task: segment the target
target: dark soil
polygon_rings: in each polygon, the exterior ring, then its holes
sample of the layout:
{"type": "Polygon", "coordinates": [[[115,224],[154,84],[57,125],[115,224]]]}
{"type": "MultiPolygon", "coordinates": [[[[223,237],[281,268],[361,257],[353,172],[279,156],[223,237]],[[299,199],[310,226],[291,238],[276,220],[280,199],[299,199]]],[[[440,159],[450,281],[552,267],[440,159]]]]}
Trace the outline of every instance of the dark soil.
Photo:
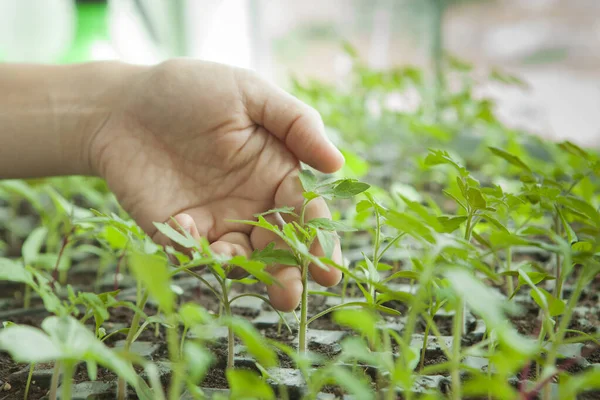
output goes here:
{"type": "MultiPolygon", "coordinates": [[[[5,392],[1,391],[2,386],[11,374],[26,367],[11,361],[7,354],[0,353],[0,400],[6,400],[23,398],[25,383],[21,381],[9,382],[11,389],[5,392]]],[[[216,343],[211,347],[216,357],[216,362],[208,372],[202,383],[202,387],[223,389],[228,387],[225,372],[226,356],[223,343],[216,343]]],[[[523,303],[523,313],[509,318],[521,334],[532,336],[537,333],[540,325],[537,306],[532,303],[523,303]]],[[[191,288],[181,298],[181,302],[192,301],[200,303],[211,312],[219,313],[220,304],[213,294],[200,288],[191,288]]],[[[34,308],[42,303],[33,298],[32,305],[33,310],[6,318],[16,323],[34,326],[39,326],[48,313],[38,311],[34,308]]],[[[569,328],[592,334],[596,332],[600,315],[591,312],[587,315],[575,315],[569,328]],[[591,324],[584,324],[577,320],[581,318],[591,324]]],[[[295,349],[295,331],[292,335],[285,326],[274,325],[260,331],[263,336],[281,342],[295,349]]],[[[153,355],[154,361],[167,359],[164,330],[160,328],[156,336],[153,324],[141,334],[139,341],[160,342],[162,347],[153,355]]],[[[22,305],[22,285],[0,283],[0,298],[13,299],[13,307],[7,310],[14,310],[22,305]]],[[[109,333],[116,323],[130,325],[134,311],[121,307],[110,310],[110,321],[103,324],[109,333]]],[[[69,282],[82,290],[93,291],[92,284],[96,278],[95,273],[83,270],[69,276],[69,282]]],[[[580,306],[597,307],[599,299],[600,280],[595,280],[582,295],[580,306]]],[[[332,322],[332,314],[328,314],[311,323],[310,328],[324,330],[348,330],[332,322]]],[[[336,357],[339,347],[311,344],[308,349],[319,354],[328,360],[336,357]]],[[[440,351],[427,351],[424,365],[429,366],[448,362],[446,356],[440,351]]],[[[442,335],[452,335],[452,317],[436,316],[435,321],[442,335]]],[[[30,390],[29,399],[38,400],[45,395],[48,388],[33,381],[30,390]]],[[[234,284],[232,288],[236,293],[254,292],[264,293],[264,286],[234,284]]],[[[261,310],[236,306],[233,312],[252,321],[261,310]]],[[[310,301],[310,316],[327,308],[324,296],[310,301]]],[[[372,384],[375,390],[376,373],[373,368],[359,365],[363,374],[372,384]]],[[[115,381],[117,376],[99,367],[97,380],[106,382],[115,381]]],[[[86,369],[82,363],[74,378],[76,383],[89,380],[86,369]]],[[[295,368],[291,357],[279,352],[280,367],[295,368]]],[[[396,301],[391,301],[384,304],[405,314],[408,310],[406,304],[396,301]]],[[[595,348],[585,358],[591,363],[600,363],[600,349],[595,348]]],[[[463,337],[463,346],[469,346],[477,343],[481,338],[468,334],[463,337]]],[[[344,394],[344,390],[338,387],[328,386],[322,390],[340,396],[344,394]]],[[[598,391],[579,395],[578,399],[600,399],[598,391]]],[[[125,334],[116,334],[105,342],[110,346],[119,340],[125,339],[125,334]]],[[[566,371],[571,374],[580,373],[584,368],[574,363],[566,371]]],[[[348,285],[348,296],[359,296],[360,292],[355,285],[348,285]]],[[[423,333],[426,327],[424,321],[420,320],[416,327],[416,333],[423,333]]],[[[529,370],[528,379],[536,379],[535,364],[529,370]]],[[[236,364],[242,368],[254,368],[250,362],[236,364]]],[[[169,375],[165,375],[162,382],[167,386],[169,375]]],[[[156,310],[148,306],[148,314],[154,314],[156,310]]],[[[339,293],[342,289],[340,285],[332,290],[339,293]]],[[[441,371],[435,373],[447,376],[447,372],[441,371]]],[[[8,309],[0,310],[0,315],[8,309]]],[[[578,336],[570,332],[568,336],[578,336]]],[[[468,328],[471,333],[474,325],[468,328]]],[[[542,261],[535,255],[536,261],[542,261]]]]}

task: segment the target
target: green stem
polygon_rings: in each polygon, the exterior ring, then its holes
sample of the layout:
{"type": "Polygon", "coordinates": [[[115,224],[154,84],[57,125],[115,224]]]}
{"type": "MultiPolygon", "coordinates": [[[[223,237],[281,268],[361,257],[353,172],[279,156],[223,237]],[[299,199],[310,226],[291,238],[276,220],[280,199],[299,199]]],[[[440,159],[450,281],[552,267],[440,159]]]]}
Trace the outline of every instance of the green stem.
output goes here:
{"type": "Polygon", "coordinates": [[[460,373],[461,341],[463,325],[463,317],[464,305],[461,299],[459,300],[455,312],[453,323],[453,344],[452,349],[453,351],[451,377],[452,393],[452,400],[461,400],[461,388],[460,373]]]}
{"type": "Polygon", "coordinates": [[[27,400],[29,392],[33,374],[35,368],[35,364],[31,362],[30,366],[26,384],[24,396],[24,400],[27,400]]]}
{"type": "Polygon", "coordinates": [[[61,400],[70,400],[72,396],[72,389],[73,377],[75,369],[75,364],[71,361],[65,361],[63,364],[63,375],[61,388],[62,388],[61,396],[61,400]]]}
{"type": "Polygon", "coordinates": [[[302,353],[306,352],[307,348],[306,337],[308,324],[307,321],[308,294],[308,263],[304,262],[302,266],[302,282],[303,288],[301,304],[301,312],[299,328],[299,341],[298,352],[302,353]]]}
{"type": "Polygon", "coordinates": [[[59,361],[56,361],[54,365],[52,378],[51,381],[49,393],[49,400],[56,400],[57,398],[58,386],[60,371],[61,366],[59,361]]]}
{"type": "Polygon", "coordinates": [[[180,344],[180,348],[179,353],[180,351],[180,357],[183,358],[184,351],[185,341],[187,334],[188,330],[189,330],[188,326],[184,326],[184,327],[181,338],[180,344]]]}
{"type": "Polygon", "coordinates": [[[179,338],[178,336],[179,324],[176,313],[169,316],[169,323],[170,327],[167,328],[167,342],[169,357],[172,363],[172,375],[169,390],[169,400],[179,400],[181,395],[181,391],[183,384],[183,376],[184,370],[179,351],[179,338]]]}
{"type": "MultiPolygon", "coordinates": [[[[235,348],[234,350],[235,339],[233,329],[231,326],[228,326],[228,341],[227,364],[227,369],[234,369],[234,364],[235,348]]],[[[231,304],[229,298],[228,288],[225,279],[221,280],[222,296],[222,302],[223,310],[226,317],[230,318],[232,314],[231,311],[231,304]]]]}
{"type": "MultiPolygon", "coordinates": [[[[556,255],[556,266],[555,270],[556,278],[554,290],[554,296],[558,298],[558,299],[562,299],[562,288],[561,265],[561,258],[559,252],[556,255]]],[[[555,215],[554,219],[555,225],[555,230],[556,234],[560,237],[562,234],[561,224],[561,220],[559,215],[555,215]]]]}
{"type": "Polygon", "coordinates": [[[565,334],[570,322],[575,308],[584,289],[584,274],[582,273],[578,280],[574,291],[570,298],[557,330],[556,333],[555,339],[547,356],[547,361],[546,365],[551,366],[555,365],[558,348],[563,342],[565,334]]]}
{"type": "MultiPolygon", "coordinates": [[[[427,320],[425,331],[424,333],[423,344],[421,351],[419,370],[421,370],[424,368],[424,364],[427,346],[430,329],[431,324],[427,320]]],[[[429,314],[432,318],[433,319],[434,315],[433,317],[432,313],[433,308],[430,304],[429,314]]]]}
{"type": "MultiPolygon", "coordinates": [[[[511,271],[512,265],[511,266],[512,260],[512,250],[509,246],[506,250],[506,271],[511,271]]],[[[507,296],[511,296],[514,290],[513,276],[507,275],[506,279],[508,280],[506,281],[507,287],[507,296]]]]}
{"type": "MultiPolygon", "coordinates": [[[[127,352],[129,351],[134,340],[134,338],[139,327],[141,318],[141,314],[138,312],[134,314],[131,325],[128,332],[124,347],[124,351],[127,352]]],[[[141,284],[138,283],[137,303],[137,307],[141,310],[143,310],[148,299],[148,291],[142,291],[141,284]]],[[[127,385],[125,379],[121,376],[118,381],[117,392],[117,400],[125,400],[126,396],[126,389],[127,385]]]]}
{"type": "Polygon", "coordinates": [[[30,308],[31,298],[31,288],[30,286],[26,284],[25,286],[24,295],[24,306],[23,304],[24,309],[28,309],[30,308]]]}

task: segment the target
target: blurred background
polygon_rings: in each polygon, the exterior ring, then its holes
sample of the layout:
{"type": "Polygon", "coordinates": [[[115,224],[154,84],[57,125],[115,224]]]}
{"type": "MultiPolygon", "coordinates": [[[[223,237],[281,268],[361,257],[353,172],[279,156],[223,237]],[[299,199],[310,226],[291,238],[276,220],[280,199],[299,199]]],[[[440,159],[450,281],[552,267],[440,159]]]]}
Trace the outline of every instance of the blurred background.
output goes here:
{"type": "MultiPolygon", "coordinates": [[[[6,62],[74,63],[95,60],[119,59],[133,63],[152,64],[173,56],[187,56],[250,68],[290,90],[312,80],[342,88],[351,78],[356,64],[371,72],[409,66],[424,74],[434,93],[445,79],[446,55],[451,54],[454,68],[468,68],[477,87],[475,94],[488,96],[494,100],[496,116],[507,126],[536,133],[548,138],[567,139],[585,145],[600,145],[600,0],[209,0],[117,0],[97,1],[53,0],[0,0],[0,60],[6,62]],[[478,81],[479,70],[507,71],[502,79],[478,81]]],[[[395,100],[399,109],[413,107],[410,94],[395,100]]]]}

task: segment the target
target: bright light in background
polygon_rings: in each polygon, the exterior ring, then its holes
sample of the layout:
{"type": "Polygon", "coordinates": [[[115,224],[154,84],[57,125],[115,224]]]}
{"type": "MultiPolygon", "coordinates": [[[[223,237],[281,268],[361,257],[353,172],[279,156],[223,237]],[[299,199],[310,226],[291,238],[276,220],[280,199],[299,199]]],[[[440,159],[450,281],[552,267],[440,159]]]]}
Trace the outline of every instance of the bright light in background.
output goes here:
{"type": "Polygon", "coordinates": [[[211,25],[207,32],[206,37],[203,42],[200,58],[210,61],[218,62],[244,68],[251,68],[251,60],[250,47],[251,49],[249,18],[249,7],[248,0],[222,0],[212,18],[211,25]]]}
{"type": "Polygon", "coordinates": [[[92,60],[112,60],[119,59],[119,55],[110,43],[106,41],[96,41],[91,44],[90,54],[92,60]]]}
{"type": "Polygon", "coordinates": [[[160,52],[151,41],[147,32],[143,30],[140,17],[132,8],[132,3],[125,1],[116,1],[114,0],[110,2],[109,14],[110,12],[110,29],[113,40],[113,49],[123,61],[140,64],[154,64],[162,59],[160,52]]]}

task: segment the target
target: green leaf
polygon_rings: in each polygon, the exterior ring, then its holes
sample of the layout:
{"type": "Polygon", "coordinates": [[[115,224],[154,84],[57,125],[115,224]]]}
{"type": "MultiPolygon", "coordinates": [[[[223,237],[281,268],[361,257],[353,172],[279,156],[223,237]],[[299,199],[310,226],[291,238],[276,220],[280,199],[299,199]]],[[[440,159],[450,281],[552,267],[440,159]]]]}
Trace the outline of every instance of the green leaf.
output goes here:
{"type": "Polygon", "coordinates": [[[425,165],[431,166],[440,165],[444,164],[453,166],[459,174],[459,175],[464,177],[468,176],[468,171],[461,165],[457,162],[452,159],[447,151],[430,149],[430,152],[425,159],[425,165]]]}
{"type": "Polygon", "coordinates": [[[189,340],[186,340],[184,347],[184,355],[188,368],[187,372],[191,381],[197,384],[202,380],[214,360],[213,354],[200,344],[189,340]]]}
{"type": "Polygon", "coordinates": [[[316,233],[317,233],[317,237],[320,245],[323,250],[325,257],[331,258],[333,254],[336,244],[336,240],[337,236],[335,232],[326,231],[318,229],[316,233]]]}
{"type": "Polygon", "coordinates": [[[547,303],[549,313],[552,317],[560,315],[564,313],[566,306],[564,301],[559,299],[543,289],[538,287],[537,290],[533,290],[529,293],[533,299],[541,308],[545,309],[547,303]],[[540,293],[545,297],[545,301],[540,297],[540,293]]]}
{"type": "Polygon", "coordinates": [[[579,241],[577,235],[568,222],[565,217],[559,206],[555,205],[555,208],[558,214],[565,232],[566,233],[569,244],[573,245],[579,241]]]}
{"type": "Polygon", "coordinates": [[[32,265],[35,261],[37,257],[44,242],[48,232],[47,228],[43,226],[39,226],[33,230],[24,242],[22,248],[22,253],[24,261],[26,265],[32,265]]]}
{"type": "Polygon", "coordinates": [[[399,271],[391,275],[385,279],[384,278],[384,282],[392,281],[398,279],[403,279],[418,280],[421,276],[418,272],[414,271],[410,271],[406,270],[407,271],[399,271]]]}
{"type": "Polygon", "coordinates": [[[524,237],[501,230],[502,231],[495,231],[490,234],[489,241],[494,247],[526,246],[533,245],[531,241],[524,237]]]}
{"type": "Polygon", "coordinates": [[[600,212],[593,206],[586,201],[578,197],[572,196],[559,196],[555,199],[558,203],[566,207],[569,211],[573,211],[582,214],[592,221],[595,226],[598,227],[600,226],[600,212]]]}
{"type": "Polygon", "coordinates": [[[495,330],[501,342],[523,355],[534,354],[537,350],[537,346],[535,342],[518,334],[514,328],[506,323],[506,317],[504,313],[506,299],[492,288],[487,286],[475,277],[472,273],[460,268],[451,268],[444,273],[456,295],[462,297],[465,302],[474,314],[480,316],[485,322],[488,329],[495,330]]]}
{"type": "Polygon", "coordinates": [[[274,208],[262,213],[254,214],[254,217],[264,216],[277,213],[284,214],[290,214],[294,216],[298,216],[295,212],[295,208],[293,207],[286,206],[284,207],[274,208]]]}
{"type": "Polygon", "coordinates": [[[165,313],[169,314],[173,312],[174,303],[175,297],[173,292],[170,287],[170,274],[168,268],[167,260],[158,256],[142,253],[138,251],[133,251],[129,253],[129,265],[131,270],[135,276],[143,285],[155,299],[165,313]]]}
{"type": "Polygon", "coordinates": [[[476,398],[481,398],[490,395],[495,399],[502,400],[512,400],[520,397],[514,388],[510,384],[507,380],[498,379],[494,376],[480,375],[476,375],[465,382],[464,390],[464,394],[476,398]]]}
{"type": "Polygon", "coordinates": [[[0,281],[5,281],[18,282],[28,284],[33,284],[33,277],[31,273],[27,270],[24,267],[21,263],[7,258],[0,258],[0,281]]]}
{"type": "Polygon", "coordinates": [[[489,147],[489,148],[493,154],[505,160],[511,164],[520,168],[526,171],[531,174],[531,169],[518,157],[498,148],[494,147],[489,147]]]}
{"type": "Polygon", "coordinates": [[[236,256],[228,261],[228,264],[239,267],[246,271],[260,281],[268,285],[272,284],[275,281],[272,275],[265,270],[266,266],[264,262],[253,260],[249,260],[242,256],[236,256]]]}
{"type": "Polygon", "coordinates": [[[478,188],[473,187],[469,187],[467,191],[467,199],[472,208],[481,210],[487,208],[487,203],[481,192],[478,188]]]}
{"type": "Polygon", "coordinates": [[[416,238],[423,238],[430,242],[434,241],[430,228],[421,221],[408,213],[401,213],[390,209],[386,214],[386,223],[395,228],[401,232],[405,232],[416,238]]]}
{"type": "Polygon", "coordinates": [[[240,317],[231,317],[224,320],[224,322],[232,328],[234,332],[241,340],[250,354],[255,357],[260,364],[267,368],[276,366],[277,362],[277,356],[273,349],[269,346],[265,339],[254,327],[249,321],[240,317]]]}
{"type": "Polygon", "coordinates": [[[493,225],[497,228],[506,233],[510,234],[510,233],[506,227],[499,221],[488,213],[483,213],[482,215],[485,220],[493,225]]]}
{"type": "Polygon", "coordinates": [[[352,373],[345,368],[339,367],[330,367],[329,373],[336,383],[343,388],[349,393],[353,395],[353,398],[365,400],[375,399],[375,393],[371,388],[371,387],[365,379],[352,373]]]}
{"type": "Polygon", "coordinates": [[[252,371],[243,369],[237,370],[230,370],[225,371],[228,381],[232,399],[246,399],[269,400],[275,399],[274,391],[266,381],[252,371]]]}
{"type": "Polygon", "coordinates": [[[463,202],[455,195],[449,191],[447,190],[443,190],[442,192],[447,196],[453,199],[462,209],[467,210],[467,208],[463,202]]]}
{"type": "Polygon", "coordinates": [[[108,224],[104,226],[102,231],[99,235],[100,238],[105,240],[112,249],[119,250],[123,249],[126,247],[129,240],[126,234],[122,232],[122,230],[112,225],[108,224]]]}
{"type": "Polygon", "coordinates": [[[566,141],[559,144],[558,145],[559,148],[568,153],[569,153],[574,156],[585,160],[589,160],[591,158],[590,157],[589,153],[573,143],[569,141],[566,141]]]}
{"type": "Polygon", "coordinates": [[[378,318],[370,311],[366,309],[341,309],[334,312],[333,319],[338,325],[346,326],[363,335],[372,343],[376,343],[378,334],[377,330],[378,318]]]}
{"type": "Polygon", "coordinates": [[[261,250],[255,249],[250,259],[262,262],[268,265],[277,263],[287,265],[298,265],[298,262],[294,256],[289,250],[281,249],[274,249],[275,243],[273,242],[263,249],[261,250]]]}
{"type": "Polygon", "coordinates": [[[371,185],[352,179],[345,179],[336,184],[333,188],[332,188],[323,192],[331,194],[336,198],[345,199],[351,198],[369,189],[371,185]]]}
{"type": "Polygon", "coordinates": [[[356,205],[356,212],[359,213],[366,211],[372,208],[374,206],[373,205],[370,201],[364,200],[360,200],[356,205]]]}
{"type": "Polygon", "coordinates": [[[441,232],[447,233],[451,233],[458,229],[467,219],[467,216],[459,216],[453,217],[441,216],[437,218],[442,227],[441,232]]]}
{"type": "Polygon", "coordinates": [[[198,242],[191,237],[191,235],[185,235],[171,227],[171,226],[165,223],[160,223],[154,222],[154,225],[158,230],[160,232],[173,242],[183,247],[188,248],[193,248],[198,247],[198,242]]]}
{"type": "Polygon", "coordinates": [[[62,354],[59,359],[65,359],[75,361],[94,361],[122,377],[135,388],[139,387],[138,378],[137,374],[129,362],[127,362],[106,346],[99,340],[79,321],[72,317],[48,317],[42,323],[42,328],[49,336],[55,345],[59,347],[62,354]]]}
{"type": "Polygon", "coordinates": [[[303,193],[303,197],[309,201],[319,197],[321,196],[317,193],[310,191],[309,192],[305,192],[303,193]]]}
{"type": "MultiPolygon", "coordinates": [[[[555,277],[546,273],[542,272],[530,271],[532,272],[526,272],[526,274],[534,285],[536,285],[543,281],[547,280],[551,280],[555,279],[555,277]]],[[[511,272],[515,272],[516,274],[512,276],[518,276],[519,278],[519,285],[522,285],[527,283],[518,271],[509,271],[511,272]]]]}
{"type": "Polygon", "coordinates": [[[352,232],[358,230],[345,224],[339,221],[334,221],[330,219],[326,218],[314,218],[305,224],[316,229],[320,229],[329,231],[346,232],[352,232]]]}
{"type": "Polygon", "coordinates": [[[25,363],[40,363],[54,361],[63,357],[63,353],[60,348],[49,338],[47,334],[40,330],[29,326],[23,326],[16,325],[0,330],[0,350],[8,352],[15,361],[25,363]]]}
{"type": "Polygon", "coordinates": [[[185,326],[189,326],[200,325],[204,324],[212,320],[213,318],[209,312],[205,309],[199,305],[195,303],[184,303],[179,309],[179,314],[185,326]]]}
{"type": "Polygon", "coordinates": [[[304,169],[300,171],[299,176],[300,180],[305,192],[310,192],[314,191],[317,186],[318,182],[318,178],[315,176],[313,172],[309,170],[304,169]]]}

